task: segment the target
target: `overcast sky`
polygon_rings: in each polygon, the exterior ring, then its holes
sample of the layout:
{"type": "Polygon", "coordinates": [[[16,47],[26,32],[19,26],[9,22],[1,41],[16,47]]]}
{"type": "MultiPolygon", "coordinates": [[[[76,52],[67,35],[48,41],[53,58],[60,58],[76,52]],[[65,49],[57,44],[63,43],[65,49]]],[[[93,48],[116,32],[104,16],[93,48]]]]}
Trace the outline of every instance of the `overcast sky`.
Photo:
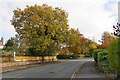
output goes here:
{"type": "Polygon", "coordinates": [[[0,0],[0,39],[3,35],[4,39],[4,44],[10,37],[14,37],[15,33],[16,33],[14,28],[11,24],[10,21],[12,18],[13,14],[13,10],[17,8],[25,9],[26,5],[33,5],[38,4],[36,5],[41,5],[45,3],[49,5],[50,6],[63,8],[61,9],[66,10],[67,13],[68,11],[68,17],[69,23],[68,23],[70,28],[75,28],[75,29],[79,28],[80,33],[84,34],[85,37],[91,39],[93,39],[93,36],[96,43],[101,37],[101,35],[104,31],[113,32],[112,26],[117,24],[118,19],[118,0],[0,0]]]}

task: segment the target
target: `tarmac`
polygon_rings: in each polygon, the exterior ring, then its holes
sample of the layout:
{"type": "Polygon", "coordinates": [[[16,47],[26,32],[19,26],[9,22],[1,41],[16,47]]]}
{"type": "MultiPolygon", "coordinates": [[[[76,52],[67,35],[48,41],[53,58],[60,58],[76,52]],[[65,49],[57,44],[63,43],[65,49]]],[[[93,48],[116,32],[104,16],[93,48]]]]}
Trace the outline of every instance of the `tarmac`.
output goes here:
{"type": "Polygon", "coordinates": [[[1,72],[0,70],[0,73],[2,73],[14,71],[18,70],[25,69],[38,66],[49,64],[60,62],[61,61],[53,61],[55,62],[50,61],[52,62],[47,62],[34,64],[25,65],[17,66],[7,67],[3,67],[1,72]]]}
{"type": "MultiPolygon", "coordinates": [[[[77,69],[73,75],[73,78],[70,80],[116,80],[114,79],[107,79],[104,74],[97,71],[94,66],[95,62],[96,61],[88,61],[85,63],[77,69]]],[[[37,64],[26,65],[20,66],[8,67],[2,68],[2,72],[0,72],[0,73],[11,72],[12,71],[24,69],[33,67],[38,66],[49,64],[52,64],[58,62],[63,62],[61,61],[58,61],[54,62],[45,63],[41,64],[43,63],[37,64]]]]}

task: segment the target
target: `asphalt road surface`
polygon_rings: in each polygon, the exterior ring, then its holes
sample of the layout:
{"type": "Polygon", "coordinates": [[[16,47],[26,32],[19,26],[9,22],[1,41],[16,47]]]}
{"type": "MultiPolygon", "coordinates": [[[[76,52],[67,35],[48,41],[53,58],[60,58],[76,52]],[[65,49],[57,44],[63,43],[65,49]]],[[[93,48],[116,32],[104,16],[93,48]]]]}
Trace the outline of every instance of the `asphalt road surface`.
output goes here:
{"type": "Polygon", "coordinates": [[[5,73],[2,74],[3,79],[4,78],[71,78],[71,77],[76,70],[83,64],[89,61],[91,61],[94,59],[92,58],[84,58],[86,59],[82,59],[70,60],[58,63],[51,64],[39,66],[38,67],[34,67],[26,69],[9,72],[5,73]]]}

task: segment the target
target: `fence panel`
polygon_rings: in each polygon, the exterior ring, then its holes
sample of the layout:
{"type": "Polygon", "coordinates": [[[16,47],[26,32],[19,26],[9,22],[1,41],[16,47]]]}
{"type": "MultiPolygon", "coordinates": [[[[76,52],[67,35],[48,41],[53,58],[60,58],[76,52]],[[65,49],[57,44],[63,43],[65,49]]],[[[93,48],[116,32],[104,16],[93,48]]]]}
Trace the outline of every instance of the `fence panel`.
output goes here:
{"type": "MultiPolygon", "coordinates": [[[[21,61],[34,60],[42,60],[42,57],[41,56],[37,57],[39,56],[35,57],[25,56],[16,56],[15,59],[15,61],[21,61]]],[[[44,59],[47,60],[57,60],[56,56],[44,56],[44,59]]]]}

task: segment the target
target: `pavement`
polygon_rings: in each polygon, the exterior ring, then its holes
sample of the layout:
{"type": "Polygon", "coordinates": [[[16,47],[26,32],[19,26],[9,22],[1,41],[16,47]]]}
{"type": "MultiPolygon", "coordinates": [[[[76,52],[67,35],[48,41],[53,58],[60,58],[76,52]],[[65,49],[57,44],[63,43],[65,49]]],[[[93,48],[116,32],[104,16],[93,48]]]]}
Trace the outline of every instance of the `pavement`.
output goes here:
{"type": "Polygon", "coordinates": [[[82,65],[79,70],[76,76],[76,79],[74,80],[79,80],[77,79],[84,80],[106,80],[106,76],[105,78],[104,74],[101,73],[96,70],[94,66],[95,61],[88,61],[88,62],[82,65]]]}

